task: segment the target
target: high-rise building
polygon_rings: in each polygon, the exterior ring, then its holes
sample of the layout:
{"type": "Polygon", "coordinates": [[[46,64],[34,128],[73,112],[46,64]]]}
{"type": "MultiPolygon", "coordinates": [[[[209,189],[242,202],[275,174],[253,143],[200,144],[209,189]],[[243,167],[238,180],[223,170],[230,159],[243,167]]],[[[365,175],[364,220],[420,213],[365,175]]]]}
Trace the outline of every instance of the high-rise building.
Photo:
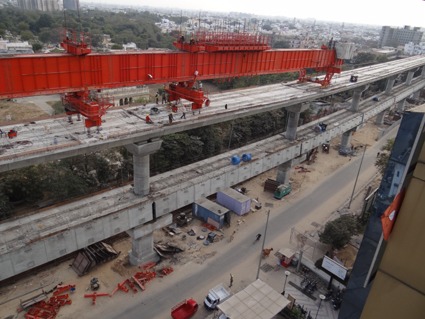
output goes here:
{"type": "Polygon", "coordinates": [[[404,28],[394,28],[387,26],[383,26],[380,33],[379,47],[383,47],[387,46],[396,47],[402,45],[404,46],[407,43],[412,42],[415,44],[419,44],[422,38],[423,34],[419,27],[415,27],[412,29],[408,26],[404,26],[404,28]]]}
{"type": "Polygon", "coordinates": [[[22,9],[27,10],[31,10],[48,11],[48,12],[61,10],[61,7],[59,3],[59,0],[18,0],[18,6],[22,9]]]}
{"type": "Polygon", "coordinates": [[[63,8],[69,10],[79,10],[79,0],[63,0],[63,8]]]}
{"type": "Polygon", "coordinates": [[[422,268],[425,263],[425,209],[425,104],[404,113],[383,178],[379,187],[374,205],[346,290],[338,318],[345,319],[405,318],[414,319],[420,319],[425,318],[425,273],[422,268]],[[387,242],[383,237],[381,217],[396,196],[404,190],[405,194],[391,234],[387,242]]]}

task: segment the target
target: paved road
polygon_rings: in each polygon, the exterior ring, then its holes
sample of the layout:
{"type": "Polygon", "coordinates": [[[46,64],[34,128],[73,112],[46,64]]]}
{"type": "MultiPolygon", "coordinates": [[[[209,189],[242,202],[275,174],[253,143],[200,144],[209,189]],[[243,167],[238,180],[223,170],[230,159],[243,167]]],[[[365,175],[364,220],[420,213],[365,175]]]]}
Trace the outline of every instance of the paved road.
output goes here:
{"type": "Polygon", "coordinates": [[[17,99],[18,102],[28,102],[33,103],[46,113],[50,115],[54,114],[54,109],[46,102],[55,101],[60,101],[60,96],[56,94],[54,95],[33,96],[24,98],[17,99]]]}
{"type": "MultiPolygon", "coordinates": [[[[142,297],[138,296],[139,303],[129,302],[129,307],[123,311],[124,306],[113,309],[106,307],[102,313],[102,318],[169,318],[170,308],[179,301],[191,296],[200,302],[204,298],[206,291],[218,282],[228,282],[229,273],[235,274],[235,283],[238,279],[238,271],[253,275],[243,279],[246,285],[255,280],[258,264],[258,255],[261,243],[252,244],[256,234],[264,231],[264,223],[249,228],[245,233],[237,234],[240,238],[239,243],[233,242],[227,245],[237,246],[237,249],[225,249],[203,265],[189,264],[183,268],[180,278],[170,277],[159,283],[160,287],[155,291],[149,289],[142,297]]],[[[307,217],[313,219],[316,212],[326,210],[332,212],[342,205],[350,197],[361,159],[361,153],[350,161],[350,165],[346,165],[329,176],[319,184],[314,186],[295,202],[283,202],[284,209],[275,208],[270,215],[267,236],[267,242],[284,242],[282,235],[301,220],[307,217]]],[[[368,148],[365,154],[357,187],[359,190],[375,173],[374,163],[378,149],[385,139],[368,148]]],[[[194,318],[205,318],[208,313],[202,306],[194,318]]],[[[260,279],[268,275],[261,272],[260,279]]]]}

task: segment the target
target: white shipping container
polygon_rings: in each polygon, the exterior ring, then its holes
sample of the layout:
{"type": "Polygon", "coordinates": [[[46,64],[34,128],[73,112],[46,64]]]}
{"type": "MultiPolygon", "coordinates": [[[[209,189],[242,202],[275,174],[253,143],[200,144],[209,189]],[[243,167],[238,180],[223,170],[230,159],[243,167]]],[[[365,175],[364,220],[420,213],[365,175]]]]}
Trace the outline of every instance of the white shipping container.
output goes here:
{"type": "Polygon", "coordinates": [[[248,197],[231,188],[226,189],[217,193],[217,202],[221,205],[233,211],[238,215],[243,215],[249,212],[251,208],[251,199],[248,197]]]}

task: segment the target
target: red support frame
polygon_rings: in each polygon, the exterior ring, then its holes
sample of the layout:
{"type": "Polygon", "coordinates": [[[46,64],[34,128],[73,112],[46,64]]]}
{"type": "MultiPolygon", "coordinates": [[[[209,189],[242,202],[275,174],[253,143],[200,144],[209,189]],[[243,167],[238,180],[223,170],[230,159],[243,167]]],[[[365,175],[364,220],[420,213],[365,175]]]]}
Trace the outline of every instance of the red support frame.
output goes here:
{"type": "Polygon", "coordinates": [[[320,49],[290,50],[270,50],[267,38],[256,35],[229,33],[218,34],[204,33],[197,34],[197,38],[186,42],[183,37],[175,43],[176,47],[187,52],[144,51],[140,52],[125,52],[105,54],[91,54],[86,34],[68,30],[62,44],[69,54],[38,54],[0,57],[0,99],[49,94],[61,93],[68,115],[79,113],[86,117],[84,125],[88,128],[101,125],[101,118],[113,104],[109,99],[99,97],[93,98],[90,93],[104,89],[160,83],[171,83],[167,90],[170,102],[183,98],[192,102],[192,110],[201,109],[204,103],[208,106],[209,101],[202,90],[194,88],[195,80],[218,79],[290,72],[300,72],[299,82],[310,81],[328,86],[334,73],[340,73],[343,61],[336,58],[336,51],[325,46],[320,49]],[[308,68],[327,73],[323,80],[308,78],[305,71],[308,68]]]}

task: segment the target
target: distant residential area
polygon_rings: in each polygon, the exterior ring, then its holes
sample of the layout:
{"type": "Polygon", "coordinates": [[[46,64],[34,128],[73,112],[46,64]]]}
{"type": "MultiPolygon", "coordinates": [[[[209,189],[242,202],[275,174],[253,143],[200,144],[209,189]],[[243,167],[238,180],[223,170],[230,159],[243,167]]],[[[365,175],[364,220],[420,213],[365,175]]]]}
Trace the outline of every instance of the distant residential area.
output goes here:
{"type": "Polygon", "coordinates": [[[90,44],[94,51],[106,52],[116,50],[136,51],[159,48],[164,49],[173,49],[172,42],[181,34],[191,37],[198,31],[227,32],[250,32],[269,36],[272,48],[319,48],[330,40],[356,43],[356,53],[370,53],[380,62],[402,55],[420,55],[425,53],[425,43],[424,30],[418,27],[400,27],[361,25],[323,21],[312,19],[282,18],[258,16],[251,14],[184,11],[171,8],[166,10],[143,6],[135,7],[85,2],[81,3],[77,0],[46,0],[38,1],[22,0],[12,1],[0,0],[0,54],[16,54],[61,52],[60,42],[64,27],[75,29],[90,35],[90,44]],[[80,22],[77,13],[78,7],[80,12],[80,22]]]}

